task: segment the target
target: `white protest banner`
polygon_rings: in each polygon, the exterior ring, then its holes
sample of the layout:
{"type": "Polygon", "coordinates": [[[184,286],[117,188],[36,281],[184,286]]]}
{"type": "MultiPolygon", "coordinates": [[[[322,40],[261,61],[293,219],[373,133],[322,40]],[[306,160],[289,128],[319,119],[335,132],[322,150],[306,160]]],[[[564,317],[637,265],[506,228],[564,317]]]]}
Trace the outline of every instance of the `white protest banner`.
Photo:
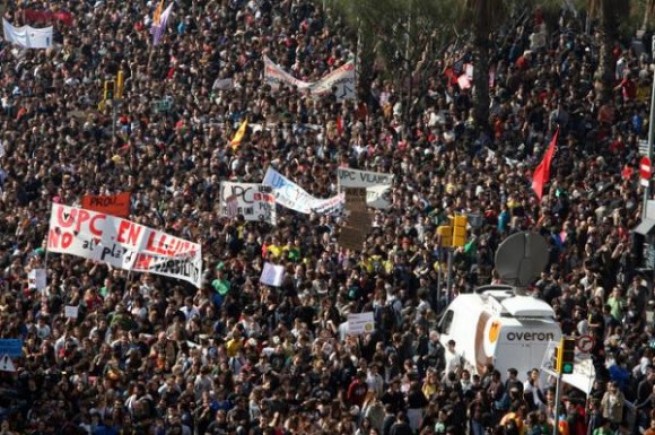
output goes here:
{"type": "Polygon", "coordinates": [[[355,335],[359,335],[373,332],[375,328],[374,317],[374,312],[365,312],[363,313],[354,313],[348,314],[348,334],[355,335]]]}
{"type": "Polygon", "coordinates": [[[393,180],[393,174],[388,174],[376,172],[359,170],[350,168],[337,168],[337,174],[340,188],[349,187],[367,187],[367,206],[378,209],[387,209],[391,207],[391,202],[384,197],[390,190],[393,180]]]}
{"type": "Polygon", "coordinates": [[[28,274],[28,288],[31,289],[41,290],[45,289],[46,285],[46,269],[32,269],[28,274]]]}
{"type": "Polygon", "coordinates": [[[334,87],[335,89],[335,94],[338,100],[350,99],[352,100],[356,99],[355,65],[353,61],[349,61],[310,86],[311,93],[318,96],[330,93],[334,87]]]}
{"type": "Polygon", "coordinates": [[[337,169],[337,174],[339,181],[340,187],[352,187],[356,188],[363,187],[370,187],[383,185],[386,186],[391,186],[393,181],[393,174],[388,174],[376,172],[359,170],[350,168],[345,168],[341,167],[337,169]]]}
{"type": "Polygon", "coordinates": [[[283,68],[276,64],[268,57],[264,56],[264,82],[269,85],[273,90],[277,90],[281,84],[285,84],[289,86],[294,86],[301,90],[309,89],[312,95],[319,96],[332,92],[332,88],[335,88],[335,94],[339,100],[346,99],[356,99],[356,93],[355,66],[354,61],[350,61],[328,74],[316,82],[307,82],[297,79],[290,74],[284,71],[283,68]]]}
{"type": "Polygon", "coordinates": [[[236,195],[231,195],[226,198],[224,207],[222,204],[220,211],[221,215],[229,218],[233,218],[237,217],[239,213],[238,206],[238,199],[236,195]]]}
{"type": "Polygon", "coordinates": [[[312,196],[299,186],[288,179],[271,167],[269,167],[264,177],[263,184],[272,187],[276,203],[301,213],[310,214],[312,211],[320,214],[334,211],[343,207],[344,199],[344,195],[340,194],[328,199],[319,199],[312,196]]]}
{"type": "Polygon", "coordinates": [[[275,225],[276,221],[275,196],[271,187],[263,184],[228,182],[221,182],[220,189],[220,216],[234,217],[239,214],[243,215],[246,221],[263,221],[275,225]],[[235,197],[237,210],[236,215],[230,216],[227,209],[228,201],[231,197],[235,197]]]}
{"type": "Polygon", "coordinates": [[[44,28],[34,28],[30,26],[15,27],[5,19],[3,17],[3,31],[4,41],[15,44],[25,48],[46,49],[52,46],[53,27],[51,26],[44,28]]]}
{"type": "Polygon", "coordinates": [[[378,209],[387,209],[391,207],[392,203],[388,196],[391,191],[390,187],[382,185],[378,186],[367,187],[367,196],[366,203],[367,201],[367,206],[378,209]]]}
{"type": "Polygon", "coordinates": [[[266,56],[264,56],[264,82],[270,85],[273,90],[277,90],[281,84],[284,84],[292,86],[296,86],[300,89],[305,89],[310,86],[310,83],[299,80],[286,72],[279,66],[266,56]]]}
{"type": "Polygon", "coordinates": [[[200,288],[202,276],[202,258],[200,245],[136,223],[131,221],[99,212],[53,203],[51,214],[47,245],[48,252],[73,255],[105,263],[112,267],[139,272],[147,272],[184,280],[200,288]]]}
{"type": "Polygon", "coordinates": [[[68,318],[77,319],[79,311],[79,307],[77,306],[65,306],[65,317],[68,318]]]}
{"type": "Polygon", "coordinates": [[[284,266],[280,265],[276,265],[267,262],[264,265],[260,279],[260,282],[263,284],[277,287],[281,287],[285,272],[284,266]]]}

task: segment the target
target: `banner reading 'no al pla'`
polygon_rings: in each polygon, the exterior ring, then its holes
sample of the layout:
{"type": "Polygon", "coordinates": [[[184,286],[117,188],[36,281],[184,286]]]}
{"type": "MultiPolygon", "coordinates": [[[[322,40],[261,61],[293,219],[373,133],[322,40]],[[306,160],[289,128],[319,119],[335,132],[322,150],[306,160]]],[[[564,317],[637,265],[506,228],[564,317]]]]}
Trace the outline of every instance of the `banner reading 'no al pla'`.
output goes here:
{"type": "Polygon", "coordinates": [[[49,252],[73,255],[105,263],[117,268],[139,272],[146,272],[184,280],[200,288],[202,277],[202,262],[201,245],[168,234],[136,223],[131,221],[99,212],[53,203],[51,212],[47,246],[49,252]]]}

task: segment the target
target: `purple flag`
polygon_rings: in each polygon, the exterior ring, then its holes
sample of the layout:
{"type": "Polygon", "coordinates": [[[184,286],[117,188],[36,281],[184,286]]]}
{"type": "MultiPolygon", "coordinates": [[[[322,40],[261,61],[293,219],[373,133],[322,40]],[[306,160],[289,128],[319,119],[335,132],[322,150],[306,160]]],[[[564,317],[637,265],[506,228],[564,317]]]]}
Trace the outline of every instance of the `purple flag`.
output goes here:
{"type": "Polygon", "coordinates": [[[159,17],[156,17],[152,24],[151,31],[152,36],[153,34],[153,46],[157,46],[166,29],[167,21],[171,12],[174,3],[171,3],[161,14],[159,17]]]}

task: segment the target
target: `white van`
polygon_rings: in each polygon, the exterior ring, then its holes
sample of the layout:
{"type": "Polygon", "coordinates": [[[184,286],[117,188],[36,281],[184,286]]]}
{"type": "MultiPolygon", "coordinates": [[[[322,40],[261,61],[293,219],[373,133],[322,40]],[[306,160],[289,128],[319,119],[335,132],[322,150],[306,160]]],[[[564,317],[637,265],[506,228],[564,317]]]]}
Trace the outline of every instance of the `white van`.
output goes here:
{"type": "Polygon", "coordinates": [[[450,339],[455,341],[455,351],[463,357],[468,368],[475,373],[483,374],[487,364],[492,363],[504,378],[507,369],[514,367],[522,378],[528,370],[540,367],[549,343],[560,341],[561,331],[559,324],[555,321],[553,308],[542,300],[527,296],[516,295],[514,287],[503,285],[489,285],[477,288],[475,293],[459,295],[447,308],[439,324],[441,343],[446,344],[450,339]]]}

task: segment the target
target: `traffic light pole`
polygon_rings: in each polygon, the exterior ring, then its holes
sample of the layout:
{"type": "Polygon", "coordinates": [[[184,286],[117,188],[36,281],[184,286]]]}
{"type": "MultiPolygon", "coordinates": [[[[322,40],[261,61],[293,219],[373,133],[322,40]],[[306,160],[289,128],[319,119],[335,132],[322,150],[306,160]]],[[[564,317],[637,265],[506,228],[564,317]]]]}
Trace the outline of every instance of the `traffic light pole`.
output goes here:
{"type": "Polygon", "coordinates": [[[575,356],[576,340],[571,338],[561,338],[559,344],[555,350],[555,372],[557,377],[556,386],[556,391],[554,403],[554,420],[553,435],[558,435],[559,429],[559,411],[561,396],[561,392],[562,374],[571,374],[574,372],[575,356]]]}
{"type": "Polygon", "coordinates": [[[112,101],[112,138],[116,138],[116,134],[117,108],[116,110],[117,100],[115,99],[113,100],[112,101]]]}
{"type": "MultiPolygon", "coordinates": [[[[457,215],[453,217],[449,217],[450,225],[442,225],[437,228],[437,238],[439,246],[447,248],[446,301],[447,305],[450,302],[453,285],[453,249],[456,247],[464,247],[466,243],[468,219],[467,215],[457,215]]],[[[438,288],[441,292],[440,278],[438,288]]]]}
{"type": "Polygon", "coordinates": [[[446,297],[446,304],[449,304],[451,299],[452,282],[453,266],[453,249],[448,247],[447,266],[447,274],[446,297]]]}
{"type": "Polygon", "coordinates": [[[103,102],[110,100],[112,105],[112,138],[116,137],[117,106],[122,100],[124,85],[124,74],[122,70],[118,72],[115,80],[104,80],[104,87],[103,102]],[[109,97],[109,92],[111,89],[111,97],[109,97]]]}
{"type": "Polygon", "coordinates": [[[559,409],[561,397],[561,380],[562,376],[560,372],[557,370],[556,391],[554,403],[555,405],[554,412],[554,424],[552,434],[554,435],[558,435],[559,431],[559,409]]]}
{"type": "Polygon", "coordinates": [[[437,279],[436,294],[434,297],[434,311],[440,314],[442,307],[441,295],[442,293],[442,269],[441,260],[442,256],[440,252],[437,260],[438,267],[437,268],[437,279]]]}

